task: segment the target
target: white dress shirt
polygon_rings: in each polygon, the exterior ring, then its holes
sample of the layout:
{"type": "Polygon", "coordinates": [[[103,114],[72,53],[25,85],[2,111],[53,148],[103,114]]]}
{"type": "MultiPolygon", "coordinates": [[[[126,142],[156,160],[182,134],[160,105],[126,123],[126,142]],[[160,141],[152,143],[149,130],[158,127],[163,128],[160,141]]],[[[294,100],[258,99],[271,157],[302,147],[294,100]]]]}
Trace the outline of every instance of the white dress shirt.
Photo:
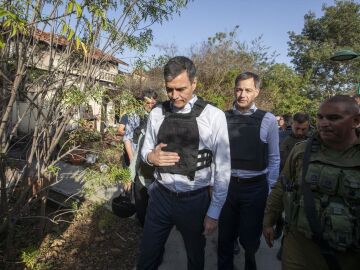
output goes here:
{"type": "MultiPolygon", "coordinates": [[[[275,183],[279,175],[280,158],[279,147],[279,139],[277,123],[276,117],[272,113],[266,112],[262,120],[260,130],[260,138],[263,142],[268,144],[268,166],[264,170],[260,171],[233,169],[231,171],[231,175],[236,177],[247,178],[251,178],[262,174],[266,174],[270,192],[271,188],[275,183]]],[[[233,108],[235,114],[250,115],[254,113],[257,109],[254,103],[249,110],[245,112],[242,112],[236,109],[236,107],[233,108]]]]}
{"type": "MultiPolygon", "coordinates": [[[[218,219],[222,207],[225,201],[227,194],[231,171],[230,152],[227,126],[225,114],[220,109],[208,104],[196,119],[199,131],[199,149],[207,149],[211,150],[213,155],[212,166],[196,171],[194,181],[190,181],[188,177],[183,175],[166,173],[159,173],[155,172],[155,177],[162,185],[171,190],[177,192],[183,192],[198,189],[212,184],[212,176],[213,174],[213,192],[211,202],[207,214],[210,218],[218,219]],[[212,173],[212,169],[215,171],[212,173]]],[[[141,151],[142,159],[147,163],[147,155],[158,145],[157,138],[159,129],[164,119],[162,104],[151,110],[148,121],[144,144],[141,151]]],[[[174,113],[189,113],[197,99],[196,95],[187,103],[185,107],[179,110],[174,108],[174,113]]]]}

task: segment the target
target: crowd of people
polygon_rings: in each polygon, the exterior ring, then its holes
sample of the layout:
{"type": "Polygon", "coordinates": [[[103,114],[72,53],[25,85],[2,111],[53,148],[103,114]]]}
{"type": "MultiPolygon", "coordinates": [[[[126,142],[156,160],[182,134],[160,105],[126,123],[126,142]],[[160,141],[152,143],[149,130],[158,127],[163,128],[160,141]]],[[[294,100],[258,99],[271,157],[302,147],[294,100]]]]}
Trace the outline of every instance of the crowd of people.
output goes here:
{"type": "Polygon", "coordinates": [[[234,269],[234,255],[238,253],[238,243],[244,249],[245,263],[244,269],[249,270],[257,269],[255,256],[260,244],[262,233],[269,247],[273,247],[273,241],[282,237],[280,250],[277,256],[282,262],[282,269],[337,269],[358,269],[360,262],[360,142],[357,131],[360,123],[359,106],[355,97],[339,95],[328,98],[321,103],[316,116],[316,127],[311,126],[310,116],[304,112],[298,112],[293,115],[276,116],[256,107],[256,100],[261,90],[261,79],[253,72],[243,72],[236,77],[234,84],[234,103],[231,109],[224,112],[196,95],[196,67],[190,59],[179,56],[170,59],[164,67],[164,77],[168,101],[156,104],[157,96],[154,91],[144,91],[142,98],[147,113],[143,116],[132,114],[126,117],[123,140],[128,158],[128,166],[135,162],[136,175],[134,179],[135,201],[140,222],[144,226],[137,261],[137,269],[157,269],[162,261],[165,244],[172,228],[176,226],[183,239],[187,255],[187,269],[192,270],[204,270],[206,236],[218,230],[217,260],[219,270],[234,269]],[[146,167],[147,177],[141,173],[141,167],[146,167]]]}

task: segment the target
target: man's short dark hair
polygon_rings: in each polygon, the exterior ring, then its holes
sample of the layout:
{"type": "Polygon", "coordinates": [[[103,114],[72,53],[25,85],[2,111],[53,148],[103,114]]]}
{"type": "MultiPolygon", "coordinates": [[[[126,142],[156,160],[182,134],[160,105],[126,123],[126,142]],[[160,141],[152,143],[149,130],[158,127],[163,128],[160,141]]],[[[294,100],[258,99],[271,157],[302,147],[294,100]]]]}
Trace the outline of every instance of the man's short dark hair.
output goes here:
{"type": "Polygon", "coordinates": [[[195,78],[196,74],[196,68],[194,64],[189,58],[182,56],[177,56],[172,58],[171,58],[164,67],[164,78],[166,82],[168,82],[172,80],[183,72],[186,71],[190,82],[193,82],[195,78]]]}
{"type": "Polygon", "coordinates": [[[247,71],[242,73],[241,73],[236,77],[235,82],[235,86],[237,86],[240,81],[245,80],[252,78],[253,78],[255,86],[258,89],[260,89],[260,85],[261,83],[260,79],[258,75],[252,72],[247,71]]]}
{"type": "Polygon", "coordinates": [[[309,115],[306,113],[300,112],[293,114],[293,121],[294,121],[300,124],[307,122],[309,122],[309,115]]]}
{"type": "Polygon", "coordinates": [[[143,91],[141,97],[142,100],[146,98],[144,97],[150,98],[157,99],[158,95],[155,90],[151,89],[147,89],[143,91]]]}
{"type": "Polygon", "coordinates": [[[333,103],[343,103],[347,106],[345,106],[346,110],[349,114],[355,115],[359,114],[359,106],[355,99],[356,98],[351,97],[347,95],[336,95],[334,96],[329,98],[323,101],[322,104],[333,103]]]}
{"type": "Polygon", "coordinates": [[[293,119],[291,114],[286,114],[282,115],[282,116],[286,127],[290,127],[292,124],[293,119]]]}

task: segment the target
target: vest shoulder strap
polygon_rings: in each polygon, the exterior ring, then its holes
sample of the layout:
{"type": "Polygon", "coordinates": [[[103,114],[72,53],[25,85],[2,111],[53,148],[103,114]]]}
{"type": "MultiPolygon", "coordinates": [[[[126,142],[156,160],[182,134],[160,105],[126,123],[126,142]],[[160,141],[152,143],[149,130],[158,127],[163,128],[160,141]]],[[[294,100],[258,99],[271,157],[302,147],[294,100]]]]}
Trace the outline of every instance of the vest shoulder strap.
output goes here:
{"type": "Polygon", "coordinates": [[[227,110],[224,112],[226,117],[228,117],[234,115],[234,113],[233,109],[229,109],[231,110],[227,110]]]}
{"type": "MultiPolygon", "coordinates": [[[[194,113],[195,117],[198,117],[204,109],[208,103],[208,102],[199,97],[198,97],[197,101],[194,104],[192,109],[192,113],[194,113]]],[[[166,115],[172,112],[171,109],[171,105],[170,101],[166,101],[162,103],[162,109],[163,115],[166,115]]]]}
{"type": "Polygon", "coordinates": [[[171,105],[169,99],[168,101],[164,101],[162,104],[162,111],[163,115],[166,115],[166,113],[170,113],[171,111],[171,105]]]}
{"type": "Polygon", "coordinates": [[[266,111],[265,111],[258,109],[254,112],[256,113],[254,113],[249,116],[257,120],[262,121],[262,120],[266,113],[266,111]]]}
{"type": "MultiPolygon", "coordinates": [[[[262,120],[266,113],[267,112],[259,109],[257,109],[254,114],[248,115],[248,116],[255,119],[255,120],[262,121],[262,120]]],[[[234,110],[232,109],[225,111],[225,116],[230,116],[235,115],[234,110]]]]}
{"type": "Polygon", "coordinates": [[[208,102],[203,99],[199,97],[198,97],[197,101],[194,104],[193,108],[192,109],[193,114],[194,112],[195,117],[198,117],[202,112],[208,103],[208,102]]]}

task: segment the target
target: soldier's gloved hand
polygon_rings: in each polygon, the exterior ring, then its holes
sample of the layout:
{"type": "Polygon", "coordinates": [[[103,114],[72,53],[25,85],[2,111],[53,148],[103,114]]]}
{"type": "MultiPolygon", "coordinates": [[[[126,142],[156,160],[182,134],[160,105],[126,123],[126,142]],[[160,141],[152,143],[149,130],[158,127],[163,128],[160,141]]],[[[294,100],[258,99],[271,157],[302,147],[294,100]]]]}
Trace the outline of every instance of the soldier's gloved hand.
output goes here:
{"type": "Polygon", "coordinates": [[[172,166],[181,159],[177,152],[172,152],[162,151],[162,148],[167,146],[167,144],[161,143],[156,146],[154,150],[148,154],[147,158],[148,162],[156,166],[172,166]]]}
{"type": "Polygon", "coordinates": [[[267,244],[270,248],[273,247],[274,237],[274,231],[272,227],[266,227],[264,228],[263,229],[263,234],[267,244]]]}

